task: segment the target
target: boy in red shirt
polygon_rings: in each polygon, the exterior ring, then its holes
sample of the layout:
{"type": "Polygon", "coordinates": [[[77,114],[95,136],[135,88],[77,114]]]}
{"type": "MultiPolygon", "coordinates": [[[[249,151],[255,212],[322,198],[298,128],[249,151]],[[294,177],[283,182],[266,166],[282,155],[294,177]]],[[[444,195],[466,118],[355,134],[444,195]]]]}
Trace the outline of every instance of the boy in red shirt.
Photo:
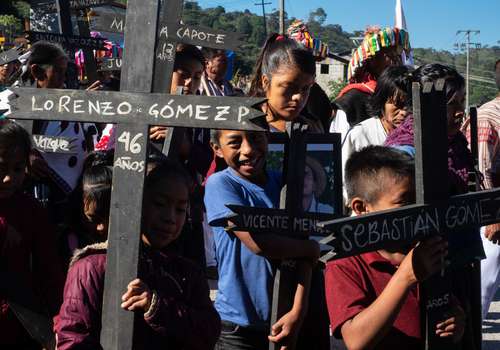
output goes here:
{"type": "MultiPolygon", "coordinates": [[[[332,332],[337,337],[342,337],[348,349],[396,349],[404,346],[405,350],[421,349],[422,345],[420,326],[418,283],[424,280],[441,269],[441,263],[447,254],[447,243],[437,235],[418,243],[415,247],[410,245],[392,250],[381,250],[334,261],[328,262],[325,274],[325,287],[332,332]]],[[[358,152],[353,153],[346,164],[345,174],[346,186],[351,208],[356,216],[376,211],[396,208],[413,203],[415,199],[414,182],[414,164],[410,157],[396,149],[378,146],[370,146],[358,152]]],[[[454,304],[453,316],[436,325],[436,334],[442,337],[452,337],[453,341],[460,341],[464,330],[464,314],[460,306],[454,304]]]]}

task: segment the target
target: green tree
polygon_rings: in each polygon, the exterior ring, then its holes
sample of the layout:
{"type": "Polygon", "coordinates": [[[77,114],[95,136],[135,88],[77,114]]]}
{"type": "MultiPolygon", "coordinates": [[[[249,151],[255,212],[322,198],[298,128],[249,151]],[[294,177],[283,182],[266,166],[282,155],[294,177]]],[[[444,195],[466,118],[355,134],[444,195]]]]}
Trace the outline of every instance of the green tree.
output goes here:
{"type": "Polygon", "coordinates": [[[319,25],[323,25],[326,20],[327,16],[327,15],[326,11],[322,8],[320,7],[315,10],[310,12],[308,20],[309,24],[311,22],[315,22],[319,24],[319,25]]]}
{"type": "Polygon", "coordinates": [[[237,19],[237,25],[236,25],[238,33],[240,33],[248,36],[249,35],[252,33],[252,25],[250,21],[249,16],[242,16],[237,19]]]}
{"type": "Polygon", "coordinates": [[[334,101],[337,97],[342,89],[349,83],[340,79],[338,80],[333,80],[328,83],[329,93],[329,97],[330,101],[334,101]]]}
{"type": "Polygon", "coordinates": [[[21,24],[21,20],[13,15],[0,15],[0,33],[1,33],[6,37],[8,42],[12,42],[14,37],[20,32],[22,27],[21,24]]]}

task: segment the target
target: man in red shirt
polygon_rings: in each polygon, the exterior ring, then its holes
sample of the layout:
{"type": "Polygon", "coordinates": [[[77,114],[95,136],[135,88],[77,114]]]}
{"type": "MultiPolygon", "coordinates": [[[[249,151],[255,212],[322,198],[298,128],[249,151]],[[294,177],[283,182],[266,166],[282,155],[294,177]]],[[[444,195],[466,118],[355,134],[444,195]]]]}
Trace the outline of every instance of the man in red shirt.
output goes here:
{"type": "MultiPolygon", "coordinates": [[[[396,349],[404,346],[405,350],[421,349],[418,284],[441,269],[441,263],[447,252],[447,243],[437,236],[418,243],[414,248],[410,246],[389,250],[381,250],[334,261],[328,263],[325,274],[325,289],[332,331],[335,337],[342,337],[348,349],[396,349]]],[[[370,146],[358,152],[353,153],[346,165],[345,174],[347,191],[353,213],[359,215],[376,211],[396,208],[414,202],[414,166],[410,157],[394,148],[370,146]]],[[[464,312],[458,305],[454,305],[450,318],[436,325],[436,334],[442,337],[452,337],[453,341],[460,341],[464,330],[464,312]]]]}

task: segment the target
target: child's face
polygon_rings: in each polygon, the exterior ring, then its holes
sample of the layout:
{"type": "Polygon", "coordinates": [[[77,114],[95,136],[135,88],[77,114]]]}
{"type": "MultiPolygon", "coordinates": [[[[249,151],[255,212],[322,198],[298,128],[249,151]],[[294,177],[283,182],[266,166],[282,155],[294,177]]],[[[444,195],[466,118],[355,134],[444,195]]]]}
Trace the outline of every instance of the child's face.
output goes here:
{"type": "Polygon", "coordinates": [[[10,198],[15,192],[21,188],[24,180],[27,163],[26,154],[21,148],[17,147],[9,150],[0,150],[0,199],[10,198]]]}
{"type": "Polygon", "coordinates": [[[54,88],[59,89],[64,88],[65,79],[68,66],[68,61],[66,57],[58,57],[53,65],[48,65],[44,67],[39,66],[40,69],[36,70],[35,78],[40,88],[54,88]]]}
{"type": "Polygon", "coordinates": [[[374,203],[366,203],[367,212],[372,212],[391,209],[395,209],[415,202],[415,192],[413,180],[407,177],[397,181],[393,178],[386,179],[378,198],[374,203]]]}
{"type": "Polygon", "coordinates": [[[209,77],[216,82],[219,82],[223,80],[225,76],[227,71],[228,61],[226,54],[222,54],[216,56],[211,59],[207,60],[207,64],[206,71],[209,77]]]}
{"type": "Polygon", "coordinates": [[[86,230],[89,234],[94,235],[100,238],[104,238],[107,237],[108,231],[108,225],[109,217],[103,217],[96,212],[96,203],[92,202],[84,203],[83,207],[84,211],[85,227],[86,230]]]}
{"type": "Polygon", "coordinates": [[[382,179],[378,197],[377,200],[370,203],[358,197],[353,198],[351,202],[351,207],[356,214],[359,215],[384,210],[395,209],[415,202],[415,191],[413,179],[409,177],[398,179],[395,178],[389,174],[386,174],[382,179]]]}
{"type": "Polygon", "coordinates": [[[143,221],[142,238],[144,243],[156,249],[162,249],[178,238],[185,221],[189,197],[188,188],[182,180],[171,178],[166,178],[159,181],[153,190],[148,191],[144,199],[143,214],[143,221]]]}
{"type": "Polygon", "coordinates": [[[236,171],[239,176],[253,182],[258,180],[264,173],[267,149],[268,143],[266,134],[262,132],[251,132],[231,130],[220,130],[219,145],[211,144],[217,156],[224,159],[227,165],[236,171]]]}
{"type": "Polygon", "coordinates": [[[308,99],[310,90],[314,82],[314,76],[303,72],[299,69],[295,67],[288,67],[273,73],[271,79],[264,75],[262,78],[262,84],[266,92],[266,96],[269,106],[276,115],[280,118],[287,121],[292,121],[296,119],[304,107],[308,99]]]}
{"type": "MultiPolygon", "coordinates": [[[[395,209],[415,202],[415,189],[413,179],[409,177],[397,180],[393,177],[386,175],[386,178],[383,182],[378,199],[373,203],[369,203],[365,202],[361,203],[355,203],[356,199],[355,197],[351,203],[354,212],[359,215],[377,211],[395,209]]],[[[412,247],[411,243],[401,246],[379,251],[382,255],[399,265],[412,247]]]]}
{"type": "Polygon", "coordinates": [[[171,88],[171,94],[177,94],[177,87],[182,87],[184,95],[192,95],[196,94],[197,90],[199,89],[204,68],[200,61],[195,59],[191,59],[184,62],[173,72],[171,88]]]}

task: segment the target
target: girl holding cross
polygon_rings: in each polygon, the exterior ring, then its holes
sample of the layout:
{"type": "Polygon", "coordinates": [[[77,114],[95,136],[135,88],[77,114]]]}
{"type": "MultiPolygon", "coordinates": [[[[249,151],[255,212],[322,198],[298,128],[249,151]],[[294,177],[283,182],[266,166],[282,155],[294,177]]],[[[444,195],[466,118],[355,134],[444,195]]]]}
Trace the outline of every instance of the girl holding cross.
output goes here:
{"type": "MultiPolygon", "coordinates": [[[[209,298],[208,286],[203,271],[188,260],[171,251],[171,244],[178,239],[185,222],[189,199],[189,192],[192,184],[189,176],[180,164],[167,160],[160,162],[149,172],[145,180],[138,278],[131,281],[122,293],[120,302],[123,309],[137,314],[135,326],[134,349],[165,349],[163,348],[201,350],[213,348],[220,331],[220,319],[209,298]]],[[[64,300],[54,327],[57,337],[57,349],[101,349],[100,342],[101,325],[107,245],[107,241],[88,246],[76,252],[71,261],[64,291],[64,300]]],[[[99,197],[109,200],[110,189],[106,188],[104,193],[94,196],[85,196],[86,216],[104,227],[100,230],[105,238],[107,222],[104,218],[109,217],[109,207],[96,201],[99,197]]]]}

